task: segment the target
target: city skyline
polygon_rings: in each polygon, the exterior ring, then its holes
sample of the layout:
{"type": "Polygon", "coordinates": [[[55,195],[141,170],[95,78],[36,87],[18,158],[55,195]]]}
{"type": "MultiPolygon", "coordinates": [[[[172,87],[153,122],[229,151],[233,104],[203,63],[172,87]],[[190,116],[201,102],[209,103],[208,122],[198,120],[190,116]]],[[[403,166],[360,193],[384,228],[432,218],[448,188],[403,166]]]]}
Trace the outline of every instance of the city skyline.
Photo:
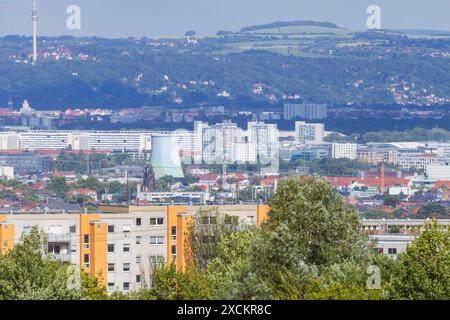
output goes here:
{"type": "MultiPolygon", "coordinates": [[[[450,31],[450,24],[445,13],[450,9],[450,4],[440,0],[436,0],[425,3],[418,1],[398,1],[394,3],[385,0],[373,1],[346,0],[338,3],[326,0],[317,1],[313,4],[303,1],[284,0],[280,3],[273,1],[258,2],[251,0],[240,2],[233,0],[226,2],[206,2],[199,0],[184,2],[177,0],[166,1],[164,4],[138,0],[133,0],[130,6],[123,8],[118,0],[109,1],[108,6],[99,2],[91,3],[85,0],[63,0],[56,3],[52,1],[42,1],[38,3],[40,16],[39,23],[40,36],[70,35],[77,36],[97,36],[111,38],[119,38],[131,36],[163,37],[168,36],[183,36],[186,30],[195,30],[199,36],[212,36],[219,30],[227,30],[236,31],[245,26],[276,21],[299,20],[330,21],[344,28],[360,30],[365,29],[367,17],[366,10],[369,5],[375,4],[381,7],[382,27],[386,29],[421,29],[450,31]],[[70,5],[76,5],[81,8],[82,18],[82,29],[67,30],[66,21],[70,15],[65,12],[70,5]]],[[[13,34],[31,35],[30,18],[31,1],[20,1],[4,0],[0,5],[0,36],[13,34]]]]}

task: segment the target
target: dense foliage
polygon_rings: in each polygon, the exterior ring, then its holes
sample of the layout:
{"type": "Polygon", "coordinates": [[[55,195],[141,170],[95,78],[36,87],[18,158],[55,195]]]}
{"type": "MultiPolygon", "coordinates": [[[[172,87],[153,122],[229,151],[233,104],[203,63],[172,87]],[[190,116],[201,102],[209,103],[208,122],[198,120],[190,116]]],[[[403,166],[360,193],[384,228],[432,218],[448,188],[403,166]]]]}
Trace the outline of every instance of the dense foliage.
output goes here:
{"type": "MultiPolygon", "coordinates": [[[[40,58],[38,66],[31,66],[29,62],[29,37],[6,37],[0,39],[0,103],[6,104],[9,94],[13,94],[16,105],[27,98],[36,106],[43,108],[61,108],[69,106],[100,106],[113,108],[150,105],[174,106],[174,97],[181,97],[185,106],[209,103],[233,105],[260,106],[264,104],[280,104],[284,96],[297,94],[306,101],[339,104],[355,103],[369,105],[395,103],[390,85],[413,84],[419,95],[425,90],[427,94],[446,98],[449,91],[450,63],[443,55],[433,55],[435,51],[446,50],[449,40],[410,39],[399,36],[361,33],[347,39],[351,44],[366,40],[375,42],[366,46],[339,46],[343,38],[323,37],[300,39],[285,38],[270,35],[264,38],[243,34],[232,36],[202,39],[195,45],[188,45],[185,39],[160,41],[158,46],[154,45],[156,40],[146,39],[52,38],[47,38],[39,44],[40,52],[45,53],[48,58],[40,58]],[[253,92],[255,84],[263,84],[263,94],[253,92]],[[220,95],[224,90],[232,95],[228,98],[220,95]],[[52,54],[64,56],[54,60],[52,54]],[[279,48],[288,48],[286,52],[279,52],[279,48]]],[[[332,31],[334,25],[327,25],[332,31]]]]}

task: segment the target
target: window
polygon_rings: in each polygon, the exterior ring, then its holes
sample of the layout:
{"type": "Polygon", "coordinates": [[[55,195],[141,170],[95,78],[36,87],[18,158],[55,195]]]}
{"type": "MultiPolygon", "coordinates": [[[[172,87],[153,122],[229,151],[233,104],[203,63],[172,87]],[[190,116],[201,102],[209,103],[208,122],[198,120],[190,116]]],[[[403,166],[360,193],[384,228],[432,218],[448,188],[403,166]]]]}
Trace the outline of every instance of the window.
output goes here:
{"type": "Polygon", "coordinates": [[[31,233],[32,229],[32,227],[30,226],[24,226],[23,229],[23,234],[24,234],[26,235],[31,233]]]}
{"type": "Polygon", "coordinates": [[[76,233],[76,227],[77,226],[73,225],[69,227],[69,232],[72,233],[76,233]]]}
{"type": "Polygon", "coordinates": [[[115,245],[113,244],[108,244],[108,253],[114,253],[115,251],[115,245]]]}
{"type": "Polygon", "coordinates": [[[123,266],[123,271],[125,272],[129,272],[130,270],[130,263],[124,263],[123,266]]]}
{"type": "Polygon", "coordinates": [[[177,236],[177,228],[176,226],[172,226],[171,230],[172,240],[176,240],[177,236]]]}
{"type": "Polygon", "coordinates": [[[89,242],[90,244],[90,236],[88,235],[84,235],[84,247],[85,249],[89,249],[90,247],[89,242]]]}
{"type": "Polygon", "coordinates": [[[141,257],[142,256],[136,256],[136,264],[141,264],[141,259],[142,261],[141,257]]]}
{"type": "Polygon", "coordinates": [[[136,239],[136,245],[140,245],[142,242],[142,237],[141,236],[137,236],[136,239]]]}
{"type": "Polygon", "coordinates": [[[70,246],[70,250],[72,253],[76,253],[77,251],[77,245],[73,244],[71,245],[70,246]]]}
{"type": "Polygon", "coordinates": [[[108,285],[108,291],[114,291],[115,289],[115,283],[113,282],[109,282],[108,285]]]}
{"type": "Polygon", "coordinates": [[[108,225],[108,233],[114,233],[115,231],[115,226],[113,225],[108,225]]]}
{"type": "Polygon", "coordinates": [[[109,263],[108,266],[108,272],[114,272],[115,270],[115,264],[113,263],[109,263]]]}
{"type": "MultiPolygon", "coordinates": [[[[202,217],[202,224],[205,225],[210,225],[217,224],[217,217],[211,216],[205,216],[207,217],[202,217]]],[[[227,218],[230,216],[225,217],[227,218]]],[[[225,221],[227,221],[226,218],[225,221]]]]}
{"type": "Polygon", "coordinates": [[[177,251],[177,247],[176,245],[172,245],[171,248],[171,252],[173,260],[174,259],[176,259],[177,251]]]}
{"type": "Polygon", "coordinates": [[[131,230],[131,225],[123,225],[123,232],[125,233],[129,233],[131,230]]]}
{"type": "Polygon", "coordinates": [[[128,282],[124,282],[123,285],[123,290],[125,291],[129,291],[130,287],[130,283],[128,282]]]}
{"type": "Polygon", "coordinates": [[[153,264],[160,264],[164,263],[164,257],[162,256],[150,256],[149,259],[150,263],[153,264]]]}
{"type": "MultiPolygon", "coordinates": [[[[225,219],[225,224],[233,225],[237,225],[239,222],[239,217],[235,216],[226,216],[225,219]]],[[[211,224],[213,224],[212,222],[211,224]]]]}
{"type": "Polygon", "coordinates": [[[388,254],[393,255],[397,254],[397,248],[388,248],[388,254]]]}
{"type": "Polygon", "coordinates": [[[136,226],[141,226],[142,223],[141,218],[136,218],[136,226]]]}
{"type": "Polygon", "coordinates": [[[136,275],[136,283],[140,283],[141,281],[141,275],[136,275]]]}
{"type": "Polygon", "coordinates": [[[163,245],[164,243],[164,237],[162,236],[151,236],[150,239],[150,244],[153,245],[163,245]]]}
{"type": "Polygon", "coordinates": [[[164,218],[150,218],[150,225],[153,226],[163,226],[164,224],[164,218]]]}
{"type": "Polygon", "coordinates": [[[90,258],[89,254],[84,254],[84,264],[85,268],[89,268],[90,266],[90,258]]]}
{"type": "Polygon", "coordinates": [[[130,252],[130,244],[124,244],[123,247],[123,252],[130,252]]]}
{"type": "Polygon", "coordinates": [[[48,253],[53,254],[60,254],[60,246],[56,244],[48,244],[47,251],[48,253]]]}

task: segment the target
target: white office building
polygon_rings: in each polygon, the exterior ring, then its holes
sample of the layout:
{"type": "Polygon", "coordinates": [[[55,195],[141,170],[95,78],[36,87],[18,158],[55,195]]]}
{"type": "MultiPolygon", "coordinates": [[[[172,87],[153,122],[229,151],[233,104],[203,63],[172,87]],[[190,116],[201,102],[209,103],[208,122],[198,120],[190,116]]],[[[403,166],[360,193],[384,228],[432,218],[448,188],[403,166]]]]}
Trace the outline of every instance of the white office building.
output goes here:
{"type": "Polygon", "coordinates": [[[338,159],[345,158],[349,159],[354,160],[357,158],[357,144],[353,143],[333,143],[331,147],[332,148],[331,152],[332,156],[332,158],[338,159]]]}
{"type": "Polygon", "coordinates": [[[450,180],[450,166],[448,162],[447,163],[439,164],[431,164],[426,166],[426,172],[428,179],[433,180],[450,180]]]}

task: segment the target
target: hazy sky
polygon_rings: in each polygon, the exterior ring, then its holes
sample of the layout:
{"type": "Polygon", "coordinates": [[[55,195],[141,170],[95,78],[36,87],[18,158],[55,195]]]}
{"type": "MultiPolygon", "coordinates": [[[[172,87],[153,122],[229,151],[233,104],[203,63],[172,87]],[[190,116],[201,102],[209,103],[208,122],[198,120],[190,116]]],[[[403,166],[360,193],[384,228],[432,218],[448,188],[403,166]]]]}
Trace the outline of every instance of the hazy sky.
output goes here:
{"type": "MultiPolygon", "coordinates": [[[[180,36],[187,30],[195,30],[200,35],[213,35],[218,30],[227,30],[236,31],[245,26],[283,20],[305,20],[328,21],[336,23],[340,26],[355,29],[364,29],[366,25],[366,8],[373,3],[381,6],[382,20],[382,27],[388,29],[429,29],[450,31],[450,0],[444,0],[107,0],[38,0],[39,18],[39,35],[72,35],[76,36],[93,35],[108,37],[149,36],[147,37],[180,36]],[[69,5],[78,5],[82,10],[81,30],[74,31],[66,28],[66,21],[68,17],[66,10],[69,5]]],[[[32,0],[0,0],[0,36],[10,34],[31,35],[31,10],[32,0]]]]}

